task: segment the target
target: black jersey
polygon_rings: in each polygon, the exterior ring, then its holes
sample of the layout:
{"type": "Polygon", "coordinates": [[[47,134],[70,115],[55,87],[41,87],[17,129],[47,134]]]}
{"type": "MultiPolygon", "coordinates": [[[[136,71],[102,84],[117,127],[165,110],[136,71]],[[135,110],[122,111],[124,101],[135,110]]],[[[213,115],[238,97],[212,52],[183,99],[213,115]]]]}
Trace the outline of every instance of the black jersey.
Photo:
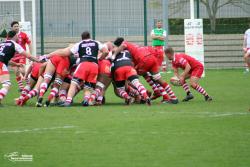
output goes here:
{"type": "Polygon", "coordinates": [[[97,59],[98,53],[98,51],[102,49],[103,47],[103,45],[99,42],[94,40],[88,39],[90,40],[84,40],[79,43],[75,44],[73,48],[71,48],[71,52],[74,54],[78,54],[80,59],[80,62],[91,62],[98,63],[98,57],[97,59]]]}
{"type": "Polygon", "coordinates": [[[7,65],[11,58],[13,58],[16,52],[20,53],[24,52],[23,48],[18,44],[15,42],[11,40],[8,40],[2,43],[0,43],[0,62],[2,62],[7,65]]]}
{"type": "Polygon", "coordinates": [[[123,51],[116,55],[116,56],[112,63],[112,68],[111,70],[113,71],[120,67],[127,66],[133,66],[132,61],[132,57],[130,53],[128,53],[130,52],[126,50],[124,51],[123,51]]]}

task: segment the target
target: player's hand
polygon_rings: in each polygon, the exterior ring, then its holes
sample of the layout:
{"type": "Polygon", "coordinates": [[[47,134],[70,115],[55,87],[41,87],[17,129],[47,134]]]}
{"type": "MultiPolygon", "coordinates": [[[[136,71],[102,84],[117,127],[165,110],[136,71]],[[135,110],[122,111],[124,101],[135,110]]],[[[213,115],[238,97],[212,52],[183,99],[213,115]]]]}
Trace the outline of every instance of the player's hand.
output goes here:
{"type": "Polygon", "coordinates": [[[179,79],[180,79],[180,83],[183,85],[185,82],[185,77],[184,76],[180,76],[179,79]]]}

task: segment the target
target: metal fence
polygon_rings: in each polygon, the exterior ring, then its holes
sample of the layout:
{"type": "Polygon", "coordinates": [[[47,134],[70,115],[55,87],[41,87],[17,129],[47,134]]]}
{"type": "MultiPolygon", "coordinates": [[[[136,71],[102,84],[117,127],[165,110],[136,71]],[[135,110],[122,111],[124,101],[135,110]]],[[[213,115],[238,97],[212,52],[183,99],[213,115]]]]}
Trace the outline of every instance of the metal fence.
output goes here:
{"type": "MultiPolygon", "coordinates": [[[[41,29],[40,22],[41,15],[40,10],[40,2],[43,2],[43,13],[42,17],[44,21],[43,27],[44,33],[44,37],[77,37],[84,30],[88,30],[95,34],[96,37],[100,39],[110,36],[136,36],[143,37],[145,33],[149,34],[154,25],[154,20],[156,19],[171,20],[169,23],[169,30],[170,34],[179,34],[183,33],[183,19],[188,18],[190,15],[189,0],[108,0],[36,0],[37,18],[37,28],[38,36],[39,38],[41,29]],[[167,18],[163,16],[166,11],[168,13],[167,18]],[[147,14],[146,23],[144,22],[145,14],[147,14]],[[168,5],[164,7],[164,1],[168,5]]],[[[237,4],[230,3],[218,9],[216,16],[218,18],[223,18],[222,20],[217,18],[217,26],[221,29],[220,33],[242,33],[242,31],[239,27],[239,21],[237,18],[249,18],[250,14],[249,10],[250,6],[249,0],[238,0],[237,4]],[[227,27],[229,24],[237,26],[235,30],[233,26],[228,29],[221,27],[220,23],[225,24],[227,27]],[[225,21],[226,18],[236,18],[237,22],[237,23],[225,21]]],[[[10,22],[14,20],[20,20],[20,8],[18,2],[0,2],[0,28],[5,27],[9,28],[10,22]]],[[[205,26],[205,32],[210,33],[209,18],[206,6],[200,0],[195,2],[199,2],[197,14],[201,18],[207,19],[205,26]]],[[[31,21],[31,2],[25,2],[25,17],[26,21],[31,21]]],[[[219,0],[219,5],[221,5],[228,0],[219,0]]],[[[212,3],[217,0],[207,0],[212,3]]]]}

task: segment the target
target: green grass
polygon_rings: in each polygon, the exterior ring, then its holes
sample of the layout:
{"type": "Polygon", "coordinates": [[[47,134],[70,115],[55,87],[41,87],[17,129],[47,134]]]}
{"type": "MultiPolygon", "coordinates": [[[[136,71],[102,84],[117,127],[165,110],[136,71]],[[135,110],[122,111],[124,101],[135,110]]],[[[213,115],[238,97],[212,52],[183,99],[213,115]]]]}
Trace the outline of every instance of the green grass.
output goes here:
{"type": "MultiPolygon", "coordinates": [[[[157,101],[150,107],[143,105],[137,105],[127,106],[123,105],[123,101],[115,96],[110,88],[107,94],[107,105],[100,107],[93,107],[85,108],[78,106],[67,108],[52,107],[48,108],[33,108],[35,100],[28,102],[28,106],[16,107],[13,100],[17,95],[16,85],[13,81],[13,88],[3,103],[4,107],[0,107],[0,167],[15,166],[53,167],[58,166],[73,167],[77,166],[82,167],[163,167],[167,166],[172,167],[248,167],[250,163],[250,75],[243,75],[241,70],[207,70],[205,78],[201,80],[201,84],[214,99],[211,103],[205,102],[203,97],[194,91],[195,99],[188,103],[181,103],[177,105],[161,104],[157,101]],[[33,155],[33,162],[11,162],[3,156],[12,152],[23,154],[33,155]]],[[[172,87],[180,100],[186,95],[181,87],[172,87]]],[[[81,101],[80,94],[75,101],[81,101]]],[[[166,77],[170,79],[171,74],[166,77]]]]}

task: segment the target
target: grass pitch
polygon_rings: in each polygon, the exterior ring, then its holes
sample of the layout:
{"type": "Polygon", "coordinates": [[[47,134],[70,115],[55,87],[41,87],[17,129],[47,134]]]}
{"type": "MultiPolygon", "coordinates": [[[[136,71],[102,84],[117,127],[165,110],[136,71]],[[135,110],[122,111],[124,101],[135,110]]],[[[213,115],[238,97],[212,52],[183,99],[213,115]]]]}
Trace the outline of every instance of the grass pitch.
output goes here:
{"type": "MultiPolygon", "coordinates": [[[[250,163],[250,79],[250,75],[244,75],[241,70],[206,70],[206,77],[200,83],[214,99],[211,103],[205,102],[201,95],[192,90],[195,97],[191,102],[176,105],[160,104],[160,100],[154,101],[152,106],[140,105],[125,106],[122,100],[116,97],[110,88],[106,95],[107,105],[100,107],[87,107],[75,106],[68,108],[51,107],[47,108],[34,108],[35,99],[29,102],[27,106],[21,107],[15,106],[13,100],[17,95],[16,83],[14,83],[11,91],[3,102],[5,106],[0,108],[0,167],[8,166],[61,167],[77,166],[82,167],[162,167],[166,166],[173,167],[248,167],[250,163]],[[21,155],[33,155],[33,162],[12,162],[3,155],[17,151],[21,155]]],[[[185,96],[184,90],[180,87],[172,87],[181,101],[185,96]]],[[[74,100],[80,102],[81,94],[74,100]]],[[[168,74],[165,79],[169,79],[173,74],[168,74]]]]}

